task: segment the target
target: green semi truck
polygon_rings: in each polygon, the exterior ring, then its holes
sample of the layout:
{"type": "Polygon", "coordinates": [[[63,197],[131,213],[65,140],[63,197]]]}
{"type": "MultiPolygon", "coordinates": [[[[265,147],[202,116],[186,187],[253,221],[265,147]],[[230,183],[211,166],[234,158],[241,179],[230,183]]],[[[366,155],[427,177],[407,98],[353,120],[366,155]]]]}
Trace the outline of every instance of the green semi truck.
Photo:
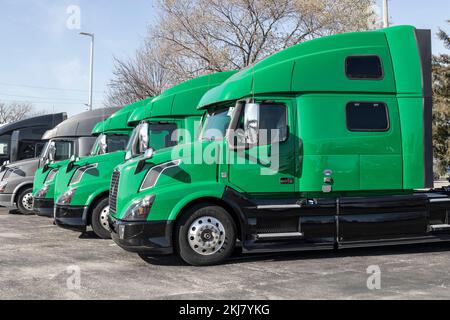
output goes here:
{"type": "Polygon", "coordinates": [[[146,255],[177,253],[185,262],[194,265],[207,265],[223,262],[233,251],[238,238],[244,252],[260,252],[323,249],[450,240],[450,189],[431,190],[433,184],[431,122],[431,32],[408,26],[400,26],[375,31],[341,34],[305,42],[284,50],[236,74],[204,95],[198,106],[200,110],[205,110],[200,138],[194,143],[144,155],[115,169],[111,184],[109,223],[114,241],[124,249],[146,255]]]}
{"type": "Polygon", "coordinates": [[[109,237],[109,232],[105,231],[105,213],[108,209],[104,199],[108,197],[109,180],[111,175],[108,169],[124,161],[126,149],[133,134],[134,126],[129,121],[134,115],[142,113],[146,105],[154,98],[147,98],[124,107],[103,121],[98,123],[92,130],[92,134],[98,138],[92,148],[90,155],[79,158],[74,157],[60,164],[57,176],[49,183],[53,186],[52,203],[52,216],[64,226],[77,230],[85,231],[87,225],[91,225],[95,233],[101,237],[105,238],[109,237]],[[62,193],[69,187],[77,186],[78,194],[86,194],[85,201],[89,201],[90,216],[84,206],[73,206],[62,209],[54,210],[54,207],[62,193]],[[87,177],[93,177],[87,185],[83,184],[87,177]],[[85,219],[89,219],[89,223],[82,221],[83,213],[85,219]],[[91,220],[91,214],[95,218],[91,220]]]}
{"type": "Polygon", "coordinates": [[[32,181],[32,196],[33,200],[31,209],[39,216],[53,217],[55,182],[61,167],[65,165],[69,162],[71,157],[81,157],[89,155],[98,143],[97,137],[92,135],[92,131],[96,132],[100,127],[97,125],[115,113],[120,113],[124,109],[114,108],[106,108],[89,111],[73,116],[61,123],[53,129],[46,132],[43,137],[47,142],[40,157],[37,171],[34,174],[34,181],[32,181]]]}
{"type": "Polygon", "coordinates": [[[55,221],[58,226],[82,232],[90,225],[97,236],[104,238],[110,238],[110,232],[108,224],[110,181],[114,167],[126,160],[131,163],[149,147],[153,150],[162,150],[176,145],[185,143],[193,139],[196,126],[203,111],[197,109],[197,104],[206,91],[222,83],[236,72],[221,72],[187,81],[171,88],[156,97],[145,102],[144,107],[136,110],[128,120],[128,126],[136,126],[126,150],[106,154],[94,152],[94,156],[86,157],[69,163],[61,169],[56,180],[55,193],[55,221]],[[183,130],[188,133],[184,135],[183,130]]]}

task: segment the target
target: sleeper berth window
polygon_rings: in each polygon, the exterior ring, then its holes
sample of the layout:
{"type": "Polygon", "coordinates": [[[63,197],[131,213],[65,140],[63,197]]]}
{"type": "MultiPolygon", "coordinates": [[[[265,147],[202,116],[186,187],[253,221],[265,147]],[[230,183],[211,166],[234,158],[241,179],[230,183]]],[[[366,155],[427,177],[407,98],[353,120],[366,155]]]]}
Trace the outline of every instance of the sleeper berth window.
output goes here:
{"type": "Polygon", "coordinates": [[[346,58],[345,65],[345,71],[348,78],[353,80],[362,79],[375,80],[383,78],[383,70],[381,61],[379,57],[374,55],[369,55],[367,56],[350,56],[346,58]]]}

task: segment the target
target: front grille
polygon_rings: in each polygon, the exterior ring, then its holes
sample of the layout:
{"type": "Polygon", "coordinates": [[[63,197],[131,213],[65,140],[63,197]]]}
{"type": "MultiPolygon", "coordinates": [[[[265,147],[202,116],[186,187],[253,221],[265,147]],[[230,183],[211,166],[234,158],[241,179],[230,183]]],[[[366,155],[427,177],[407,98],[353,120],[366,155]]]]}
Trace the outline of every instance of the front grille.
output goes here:
{"type": "Polygon", "coordinates": [[[109,204],[111,213],[115,214],[117,209],[117,197],[118,189],[119,185],[120,173],[119,171],[114,171],[112,175],[110,187],[109,204]]]}

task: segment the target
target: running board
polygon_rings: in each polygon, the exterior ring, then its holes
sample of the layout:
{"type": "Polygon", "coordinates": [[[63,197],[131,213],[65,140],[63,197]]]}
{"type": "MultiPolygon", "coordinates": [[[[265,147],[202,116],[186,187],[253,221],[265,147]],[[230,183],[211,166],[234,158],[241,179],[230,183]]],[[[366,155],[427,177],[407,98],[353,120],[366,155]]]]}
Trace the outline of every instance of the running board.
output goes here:
{"type": "Polygon", "coordinates": [[[285,233],[269,233],[257,234],[256,236],[256,240],[283,240],[298,239],[303,238],[304,234],[300,232],[289,232],[285,233]]]}
{"type": "Polygon", "coordinates": [[[297,209],[302,207],[301,205],[297,204],[285,204],[281,205],[258,205],[256,208],[259,210],[264,210],[281,209],[297,209]]]}
{"type": "Polygon", "coordinates": [[[437,224],[435,225],[429,225],[429,230],[430,232],[445,231],[450,231],[450,224],[437,224]]]}
{"type": "Polygon", "coordinates": [[[431,199],[429,200],[431,204],[432,203],[448,202],[450,202],[450,198],[434,198],[436,199],[431,199]]]}

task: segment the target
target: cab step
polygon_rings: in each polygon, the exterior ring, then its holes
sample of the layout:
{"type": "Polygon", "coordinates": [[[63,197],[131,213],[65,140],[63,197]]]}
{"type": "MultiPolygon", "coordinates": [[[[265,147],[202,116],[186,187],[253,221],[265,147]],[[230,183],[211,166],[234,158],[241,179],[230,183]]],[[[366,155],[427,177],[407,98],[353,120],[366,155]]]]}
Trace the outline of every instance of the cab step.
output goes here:
{"type": "Polygon", "coordinates": [[[430,232],[445,231],[450,231],[450,224],[437,224],[435,225],[429,225],[429,230],[430,232]]]}

